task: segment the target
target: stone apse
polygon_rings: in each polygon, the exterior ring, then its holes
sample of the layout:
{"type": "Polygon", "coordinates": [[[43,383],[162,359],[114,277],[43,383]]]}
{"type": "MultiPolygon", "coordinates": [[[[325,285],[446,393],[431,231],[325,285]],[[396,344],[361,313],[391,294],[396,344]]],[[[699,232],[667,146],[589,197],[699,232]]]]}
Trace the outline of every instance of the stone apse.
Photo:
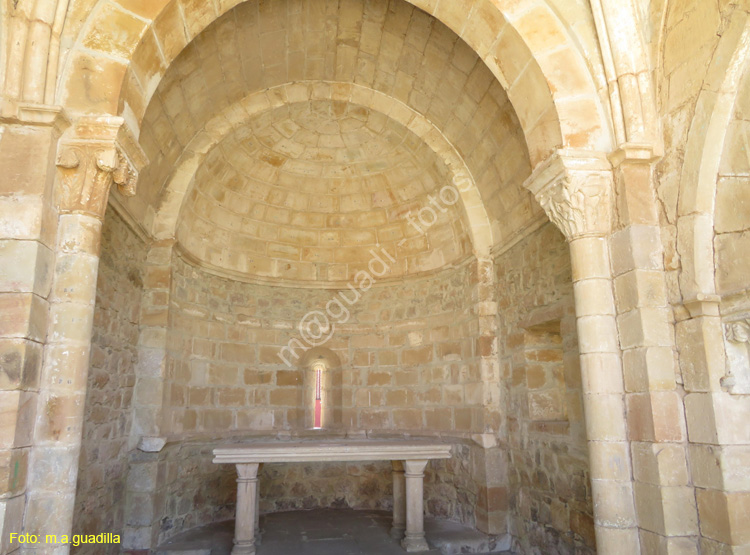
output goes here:
{"type": "MultiPolygon", "coordinates": [[[[230,518],[234,514],[235,474],[210,462],[216,442],[249,436],[294,437],[319,433],[354,437],[433,436],[453,444],[453,458],[429,463],[425,480],[425,512],[507,538],[517,553],[746,553],[750,548],[750,160],[746,148],[750,117],[750,25],[747,2],[592,0],[9,0],[0,4],[0,531],[0,553],[68,553],[69,546],[10,544],[10,533],[122,535],[110,552],[142,553],[189,528],[230,518]]],[[[262,512],[325,507],[390,509],[392,489],[389,464],[268,465],[261,473],[262,512]]],[[[89,545],[72,551],[102,553],[89,545]]]]}

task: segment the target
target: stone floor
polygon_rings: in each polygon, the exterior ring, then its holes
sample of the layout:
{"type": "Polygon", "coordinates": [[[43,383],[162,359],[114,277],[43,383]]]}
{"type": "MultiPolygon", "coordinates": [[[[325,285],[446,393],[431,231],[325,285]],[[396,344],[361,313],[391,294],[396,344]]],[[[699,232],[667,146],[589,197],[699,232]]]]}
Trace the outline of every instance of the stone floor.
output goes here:
{"type": "MultiPolygon", "coordinates": [[[[321,509],[312,511],[299,511],[273,514],[261,517],[262,541],[256,555],[385,555],[405,553],[398,541],[391,538],[389,532],[392,515],[386,512],[321,509]]],[[[461,553],[503,553],[509,542],[508,537],[490,537],[475,530],[447,521],[427,518],[425,526],[428,541],[433,549],[426,553],[438,555],[455,555],[461,553]]],[[[232,520],[192,530],[177,536],[158,548],[157,555],[229,555],[231,551],[234,525],[232,520]]]]}

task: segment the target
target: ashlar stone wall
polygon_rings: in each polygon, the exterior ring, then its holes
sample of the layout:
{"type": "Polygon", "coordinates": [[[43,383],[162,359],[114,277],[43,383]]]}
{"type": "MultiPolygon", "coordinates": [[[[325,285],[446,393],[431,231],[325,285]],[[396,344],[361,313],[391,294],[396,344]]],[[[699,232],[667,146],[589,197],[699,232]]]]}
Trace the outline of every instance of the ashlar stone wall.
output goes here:
{"type": "MultiPolygon", "coordinates": [[[[750,488],[746,471],[750,430],[746,424],[750,401],[750,365],[748,361],[748,280],[750,244],[748,240],[747,181],[748,88],[747,3],[676,2],[668,4],[663,24],[663,43],[659,44],[662,63],[659,97],[665,134],[665,156],[656,167],[668,294],[674,309],[676,342],[679,364],[678,384],[684,392],[688,444],[686,462],[670,463],[670,479],[676,484],[689,486],[689,497],[696,496],[690,526],[703,551],[742,550],[750,541],[750,535],[743,519],[750,504],[750,488]]],[[[665,428],[672,419],[664,418],[662,424],[665,428]]],[[[653,473],[640,472],[653,481],[653,473]]]]}
{"type": "Polygon", "coordinates": [[[535,547],[545,553],[594,553],[595,545],[588,453],[583,415],[579,361],[569,250],[564,238],[551,223],[546,225],[496,258],[500,351],[504,399],[507,412],[507,440],[509,459],[510,528],[520,552],[531,553],[535,547]]]}
{"type": "MultiPolygon", "coordinates": [[[[549,223],[495,258],[495,286],[498,304],[502,384],[496,383],[497,405],[488,409],[480,375],[485,347],[474,306],[480,279],[474,263],[421,280],[384,284],[364,293],[327,345],[341,359],[341,425],[331,433],[434,434],[454,441],[454,459],[429,465],[426,481],[426,512],[502,534],[510,527],[521,548],[541,545],[559,550],[592,549],[594,541],[586,443],[584,434],[568,248],[560,233],[549,223]],[[473,437],[485,438],[483,447],[473,437]]],[[[134,465],[149,469],[141,474],[155,485],[159,540],[232,513],[234,500],[233,469],[218,469],[211,463],[210,449],[217,441],[258,434],[304,435],[303,371],[283,364],[278,352],[298,333],[297,323],[308,310],[326,306],[332,291],[272,286],[228,280],[199,268],[175,252],[172,264],[164,411],[169,443],[161,454],[134,454],[134,465]]],[[[388,464],[346,465],[270,465],[261,472],[262,512],[322,506],[389,509],[391,481],[388,464]]]]}
{"type": "MultiPolygon", "coordinates": [[[[283,349],[293,341],[302,339],[297,325],[310,310],[324,310],[331,299],[340,299],[329,313],[340,316],[332,338],[324,345],[335,352],[341,361],[343,389],[341,409],[345,428],[357,430],[378,430],[484,432],[482,386],[479,365],[478,323],[472,309],[472,283],[477,281],[470,264],[425,279],[375,287],[361,294],[361,300],[349,307],[336,291],[271,286],[233,281],[212,275],[175,256],[168,340],[169,355],[165,390],[168,434],[263,430],[294,430],[304,428],[303,375],[296,358],[283,349]],[[280,355],[284,355],[294,365],[288,367],[280,355]]],[[[343,294],[351,299],[355,294],[348,290],[343,294]]]]}
{"type": "MultiPolygon", "coordinates": [[[[504,453],[492,443],[473,442],[471,434],[495,434],[501,420],[497,382],[492,396],[485,387],[495,351],[479,312],[488,277],[484,264],[471,261],[423,279],[380,283],[361,291],[359,300],[348,305],[338,291],[277,286],[231,280],[211,273],[193,263],[175,247],[170,266],[160,277],[147,270],[146,284],[154,287],[169,284],[161,432],[169,441],[162,453],[132,452],[128,497],[129,507],[151,507],[150,512],[131,510],[130,525],[142,539],[152,533],[154,543],[186,529],[232,514],[235,487],[232,468],[220,469],[211,463],[210,450],[217,442],[250,435],[294,435],[306,432],[303,351],[282,351],[293,339],[301,339],[298,324],[310,310],[324,310],[333,297],[341,302],[328,310],[336,331],[325,345],[339,360],[339,386],[333,411],[335,424],[326,433],[437,435],[455,443],[455,458],[431,465],[425,485],[427,512],[504,534],[507,528],[504,495],[504,453]]],[[[390,508],[391,472],[388,464],[272,465],[261,473],[264,512],[315,507],[390,508]]],[[[147,291],[141,313],[153,325],[155,313],[147,305],[155,296],[147,291]]],[[[355,292],[347,290],[344,295],[351,301],[355,292]]],[[[151,377],[138,377],[147,385],[151,377]]],[[[145,365],[155,361],[146,355],[145,365]]]]}

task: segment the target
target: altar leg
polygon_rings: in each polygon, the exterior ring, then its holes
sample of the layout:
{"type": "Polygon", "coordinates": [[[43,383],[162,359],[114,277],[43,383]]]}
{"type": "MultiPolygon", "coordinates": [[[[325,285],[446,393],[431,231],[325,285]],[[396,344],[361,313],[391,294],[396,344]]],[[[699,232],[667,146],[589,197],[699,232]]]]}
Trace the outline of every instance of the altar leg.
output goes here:
{"type": "MultiPolygon", "coordinates": [[[[259,501],[260,497],[259,492],[259,486],[256,486],[255,503],[255,538],[256,546],[260,546],[262,542],[262,536],[260,533],[259,521],[260,511],[259,501]]],[[[263,463],[259,463],[258,474],[260,474],[264,467],[263,463]]]]}
{"type": "Polygon", "coordinates": [[[391,537],[395,539],[403,539],[406,527],[406,505],[405,488],[404,463],[401,461],[392,461],[393,491],[393,521],[390,533],[391,537]]]}
{"type": "Polygon", "coordinates": [[[429,547],[426,541],[424,531],[423,486],[424,470],[428,460],[411,460],[404,462],[405,470],[406,498],[406,533],[401,546],[408,552],[427,551],[429,547]]]}
{"type": "Polygon", "coordinates": [[[258,470],[259,464],[237,464],[237,501],[234,546],[231,555],[255,555],[255,537],[256,527],[258,470]]]}

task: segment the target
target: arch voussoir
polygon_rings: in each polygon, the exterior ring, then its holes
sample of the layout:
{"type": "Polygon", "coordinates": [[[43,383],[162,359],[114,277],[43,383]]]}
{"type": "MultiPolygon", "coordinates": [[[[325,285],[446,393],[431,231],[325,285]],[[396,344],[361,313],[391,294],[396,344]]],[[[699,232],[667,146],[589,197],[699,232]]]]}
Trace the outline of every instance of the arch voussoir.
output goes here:
{"type": "MultiPolygon", "coordinates": [[[[483,0],[464,0],[452,2],[438,2],[434,0],[408,0],[412,5],[430,14],[456,32],[483,60],[506,90],[522,122],[533,165],[540,163],[559,148],[589,148],[599,151],[610,151],[613,147],[609,123],[592,78],[580,53],[562,22],[544,0],[529,3],[483,0]],[[560,72],[560,58],[572,65],[573,71],[560,72]]],[[[92,43],[91,36],[107,34],[107,27],[116,25],[116,19],[88,23],[79,37],[61,80],[59,96],[63,105],[78,95],[87,82],[95,86],[88,104],[75,101],[73,108],[82,112],[94,110],[124,115],[136,134],[148,104],[167,68],[182,50],[209,25],[224,13],[242,2],[235,0],[223,0],[217,3],[188,0],[171,0],[157,13],[142,13],[135,19],[143,24],[143,29],[110,42],[92,43]],[[115,90],[123,91],[119,99],[110,93],[115,90]],[[109,96],[107,102],[98,102],[93,99],[109,96]]]]}

